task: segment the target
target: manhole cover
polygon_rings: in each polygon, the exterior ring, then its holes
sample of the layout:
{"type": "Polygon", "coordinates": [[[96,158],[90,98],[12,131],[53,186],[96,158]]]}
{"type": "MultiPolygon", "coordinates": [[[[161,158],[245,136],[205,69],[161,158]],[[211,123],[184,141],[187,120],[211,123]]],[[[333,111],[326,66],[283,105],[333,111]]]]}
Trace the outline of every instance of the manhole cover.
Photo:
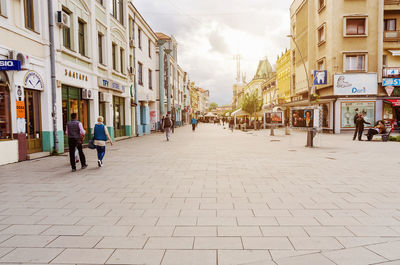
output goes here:
{"type": "Polygon", "coordinates": [[[280,140],[269,140],[272,142],[280,142],[280,140]]]}
{"type": "Polygon", "coordinates": [[[290,152],[297,152],[297,150],[287,150],[290,152]]]}
{"type": "Polygon", "coordinates": [[[325,159],[336,160],[336,158],[329,157],[325,157],[327,158],[325,159]]]}

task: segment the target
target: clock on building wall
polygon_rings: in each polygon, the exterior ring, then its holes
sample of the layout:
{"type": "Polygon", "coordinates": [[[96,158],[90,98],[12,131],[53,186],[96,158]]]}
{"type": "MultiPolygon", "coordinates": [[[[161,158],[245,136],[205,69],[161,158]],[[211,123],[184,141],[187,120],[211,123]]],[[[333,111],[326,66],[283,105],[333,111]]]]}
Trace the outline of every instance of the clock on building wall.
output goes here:
{"type": "Polygon", "coordinates": [[[25,76],[24,81],[24,87],[28,89],[41,90],[43,90],[44,86],[44,85],[43,81],[41,77],[37,72],[33,71],[29,71],[25,76]]]}

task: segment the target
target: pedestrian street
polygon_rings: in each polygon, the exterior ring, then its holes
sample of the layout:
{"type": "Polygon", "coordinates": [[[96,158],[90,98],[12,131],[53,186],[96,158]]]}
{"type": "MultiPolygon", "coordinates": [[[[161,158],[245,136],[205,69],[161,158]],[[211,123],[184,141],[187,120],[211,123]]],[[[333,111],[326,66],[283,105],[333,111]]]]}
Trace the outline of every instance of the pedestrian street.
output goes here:
{"type": "Polygon", "coordinates": [[[397,143],[376,141],[368,142],[352,141],[352,134],[318,134],[315,139],[315,148],[305,148],[306,135],[298,130],[286,136],[284,130],[276,130],[274,137],[269,136],[269,131],[231,131],[219,125],[199,124],[194,133],[190,126],[176,128],[168,143],[162,133],[120,141],[107,149],[103,167],[97,167],[96,151],[85,149],[88,167],[81,171],[79,163],[76,172],[71,172],[67,154],[0,166],[0,264],[140,264],[163,265],[288,265],[381,264],[400,265],[400,162],[397,143]]]}

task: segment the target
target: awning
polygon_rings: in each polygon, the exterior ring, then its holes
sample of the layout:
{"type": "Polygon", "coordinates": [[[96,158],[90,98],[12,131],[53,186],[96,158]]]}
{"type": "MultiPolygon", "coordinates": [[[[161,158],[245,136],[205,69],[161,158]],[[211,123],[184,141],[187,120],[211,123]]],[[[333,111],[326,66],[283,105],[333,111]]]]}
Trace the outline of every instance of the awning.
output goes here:
{"type": "Polygon", "coordinates": [[[400,99],[386,99],[384,100],[390,103],[394,106],[400,106],[400,99]]]}
{"type": "Polygon", "coordinates": [[[244,112],[241,108],[237,110],[232,113],[231,116],[249,116],[250,114],[245,111],[244,112]]]}
{"type": "Polygon", "coordinates": [[[389,50],[389,52],[391,52],[393,56],[400,56],[400,50],[389,50]]]}

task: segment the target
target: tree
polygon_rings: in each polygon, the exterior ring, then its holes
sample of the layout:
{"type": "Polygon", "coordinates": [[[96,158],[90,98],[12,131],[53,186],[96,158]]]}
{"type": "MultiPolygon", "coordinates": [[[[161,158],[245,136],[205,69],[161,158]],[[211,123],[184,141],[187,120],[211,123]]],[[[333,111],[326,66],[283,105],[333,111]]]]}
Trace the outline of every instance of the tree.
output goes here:
{"type": "MultiPolygon", "coordinates": [[[[259,91],[255,90],[251,93],[246,93],[243,98],[241,106],[242,110],[246,111],[247,112],[252,116],[256,117],[256,113],[260,111],[262,108],[262,100],[258,98],[258,92],[259,91]]],[[[254,125],[256,125],[256,119],[254,119],[254,125]]]]}
{"type": "Polygon", "coordinates": [[[210,103],[209,107],[209,111],[211,111],[217,108],[218,106],[218,104],[214,102],[213,102],[211,103],[210,103]]]}

